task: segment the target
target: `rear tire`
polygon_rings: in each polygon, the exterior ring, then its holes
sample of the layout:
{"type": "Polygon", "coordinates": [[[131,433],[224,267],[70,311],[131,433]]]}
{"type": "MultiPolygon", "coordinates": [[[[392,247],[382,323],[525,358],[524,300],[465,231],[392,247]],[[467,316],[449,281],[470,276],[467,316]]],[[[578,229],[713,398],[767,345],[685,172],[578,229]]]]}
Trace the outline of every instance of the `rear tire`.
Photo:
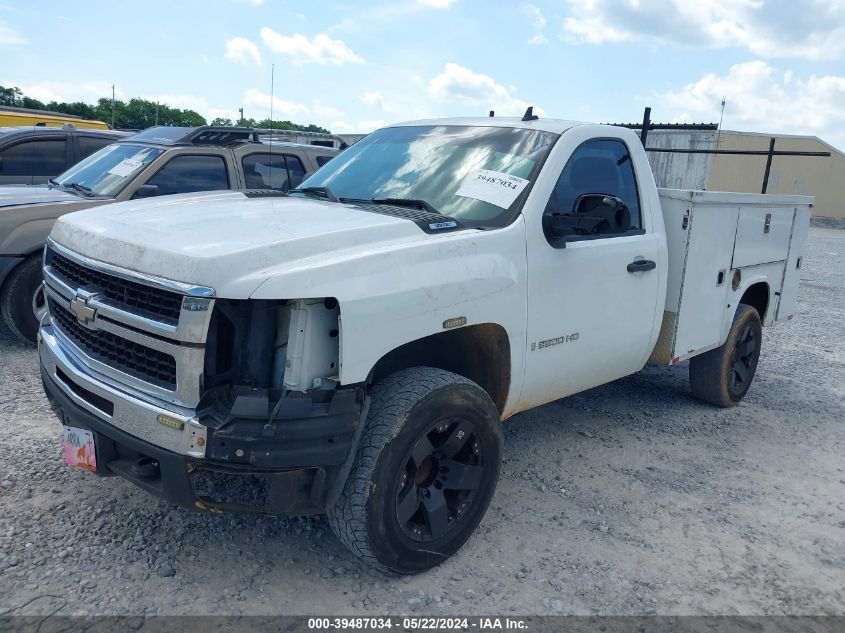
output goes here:
{"type": "Polygon", "coordinates": [[[736,312],[726,341],[721,347],[691,358],[689,372],[692,393],[699,399],[721,407],[729,407],[737,405],[747,392],[753,380],[759,359],[762,340],[762,326],[760,316],[755,308],[745,304],[740,304],[736,312]]]}
{"type": "Polygon", "coordinates": [[[464,544],[482,519],[494,492],[500,469],[502,453],[502,432],[499,412],[487,393],[472,381],[447,371],[424,367],[417,367],[396,372],[374,387],[367,421],[351,473],[335,506],[328,511],[328,521],[339,540],[358,557],[385,572],[418,573],[443,562],[464,544]]]}
{"type": "Polygon", "coordinates": [[[22,340],[31,343],[35,343],[39,324],[34,312],[34,298],[43,280],[42,261],[40,256],[34,256],[25,260],[13,270],[7,279],[2,291],[2,311],[5,323],[14,334],[22,340]]]}

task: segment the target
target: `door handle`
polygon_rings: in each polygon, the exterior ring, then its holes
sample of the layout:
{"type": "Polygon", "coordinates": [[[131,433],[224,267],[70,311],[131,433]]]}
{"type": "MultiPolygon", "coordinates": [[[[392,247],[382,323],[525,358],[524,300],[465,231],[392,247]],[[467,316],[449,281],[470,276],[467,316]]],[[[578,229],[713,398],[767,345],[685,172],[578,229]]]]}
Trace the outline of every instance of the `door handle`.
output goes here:
{"type": "Polygon", "coordinates": [[[656,263],[651,260],[635,260],[627,265],[627,271],[631,273],[648,271],[656,268],[656,263]]]}

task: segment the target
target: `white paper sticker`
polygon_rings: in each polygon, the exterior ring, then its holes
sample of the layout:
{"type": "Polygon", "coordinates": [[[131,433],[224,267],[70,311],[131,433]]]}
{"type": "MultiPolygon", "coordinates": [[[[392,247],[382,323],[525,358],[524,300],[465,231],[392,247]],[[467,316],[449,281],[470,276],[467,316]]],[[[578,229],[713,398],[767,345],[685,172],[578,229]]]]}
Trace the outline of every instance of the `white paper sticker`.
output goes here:
{"type": "Polygon", "coordinates": [[[505,209],[510,207],[529,182],[525,179],[504,173],[490,170],[479,170],[468,177],[457,191],[455,195],[481,200],[505,209]]]}
{"type": "Polygon", "coordinates": [[[128,176],[142,165],[142,161],[136,159],[126,158],[109,170],[108,173],[122,177],[128,176]]]}

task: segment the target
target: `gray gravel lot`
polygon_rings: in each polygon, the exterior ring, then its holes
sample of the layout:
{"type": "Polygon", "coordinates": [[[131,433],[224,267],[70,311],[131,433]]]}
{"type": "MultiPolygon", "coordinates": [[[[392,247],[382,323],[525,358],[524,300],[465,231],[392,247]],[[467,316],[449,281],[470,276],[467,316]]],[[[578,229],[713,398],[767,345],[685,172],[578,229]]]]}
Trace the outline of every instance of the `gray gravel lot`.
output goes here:
{"type": "Polygon", "coordinates": [[[282,519],[243,515],[202,515],[166,505],[118,478],[102,479],[64,467],[60,453],[60,429],[42,394],[35,351],[14,343],[5,330],[0,331],[0,613],[31,614],[416,614],[845,614],[845,230],[812,227],[795,321],[765,330],[763,355],[754,386],[740,407],[725,411],[696,402],[688,393],[686,367],[648,367],[638,374],[515,417],[506,424],[505,464],[497,492],[479,530],[460,553],[436,569],[414,577],[391,578],[367,569],[341,547],[322,518],[282,519]]]}

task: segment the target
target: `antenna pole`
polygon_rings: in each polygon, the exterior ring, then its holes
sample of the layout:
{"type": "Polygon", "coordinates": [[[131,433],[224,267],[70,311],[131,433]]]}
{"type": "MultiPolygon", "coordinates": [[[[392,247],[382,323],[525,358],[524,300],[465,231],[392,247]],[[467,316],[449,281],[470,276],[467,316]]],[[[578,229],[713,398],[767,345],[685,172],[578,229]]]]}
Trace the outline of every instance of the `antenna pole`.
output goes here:
{"type": "Polygon", "coordinates": [[[273,112],[274,90],[274,69],[275,65],[273,63],[271,66],[271,90],[270,113],[270,128],[273,129],[273,112]]]}
{"type": "Polygon", "coordinates": [[[269,144],[268,152],[270,159],[270,170],[269,174],[270,182],[270,188],[272,189],[273,182],[272,181],[272,177],[274,164],[272,154],[273,132],[272,134],[273,126],[273,112],[274,90],[274,74],[275,64],[271,64],[271,90],[270,113],[270,133],[268,139],[268,146],[269,144]]]}
{"type": "Polygon", "coordinates": [[[722,125],[726,103],[726,96],[723,96],[721,103],[721,108],[720,119],[719,124],[717,129],[716,146],[717,150],[719,144],[721,131],[722,129],[722,125]]]}

